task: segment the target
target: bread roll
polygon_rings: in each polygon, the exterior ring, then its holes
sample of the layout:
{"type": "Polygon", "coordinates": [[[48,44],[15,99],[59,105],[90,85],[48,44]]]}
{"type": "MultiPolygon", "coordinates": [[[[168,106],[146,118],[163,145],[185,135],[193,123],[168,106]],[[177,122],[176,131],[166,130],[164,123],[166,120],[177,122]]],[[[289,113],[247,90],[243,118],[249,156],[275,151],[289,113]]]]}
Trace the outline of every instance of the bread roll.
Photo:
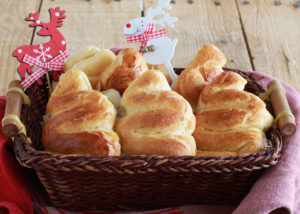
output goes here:
{"type": "Polygon", "coordinates": [[[117,56],[113,63],[108,66],[101,74],[99,79],[101,87],[101,91],[114,88],[122,94],[131,82],[148,69],[144,57],[140,53],[135,50],[131,48],[127,48],[120,51],[117,56]]]}
{"type": "Polygon", "coordinates": [[[122,152],[129,155],[158,155],[171,156],[196,155],[196,147],[194,139],[192,135],[195,125],[195,118],[188,102],[181,96],[172,90],[162,72],[152,70],[145,72],[130,84],[122,96],[120,107],[122,117],[117,125],[117,131],[121,140],[122,152]]]}
{"type": "Polygon", "coordinates": [[[43,145],[46,150],[57,153],[66,154],[100,155],[120,155],[120,147],[118,135],[112,130],[115,120],[117,112],[112,103],[110,103],[106,97],[99,92],[91,89],[91,86],[86,75],[82,72],[77,70],[70,70],[61,78],[59,83],[53,92],[46,107],[46,112],[52,116],[48,119],[43,129],[42,136],[43,145]]]}
{"type": "Polygon", "coordinates": [[[79,54],[71,57],[66,60],[63,67],[63,71],[65,72],[69,70],[76,64],[81,61],[86,59],[92,57],[100,51],[99,48],[98,48],[94,46],[87,46],[86,48],[82,50],[79,54]]]}
{"type": "Polygon", "coordinates": [[[196,119],[196,128],[193,134],[197,144],[197,148],[204,152],[217,152],[221,155],[235,154],[236,155],[248,153],[256,153],[264,150],[266,138],[265,139],[264,131],[271,127],[273,120],[272,115],[267,111],[265,103],[258,97],[248,92],[243,91],[247,81],[238,74],[233,72],[224,72],[219,75],[207,86],[203,90],[200,96],[197,108],[196,119]]]}
{"type": "Polygon", "coordinates": [[[76,63],[71,69],[74,70],[79,70],[84,72],[87,76],[91,84],[92,88],[97,90],[99,89],[98,82],[99,77],[106,68],[107,67],[114,62],[116,58],[115,54],[111,51],[107,49],[102,49],[104,50],[99,50],[94,56],[87,58],[76,63]]]}
{"type": "Polygon", "coordinates": [[[213,45],[204,45],[194,58],[186,68],[180,75],[174,86],[174,90],[183,96],[191,105],[194,111],[196,110],[197,103],[200,94],[204,87],[210,82],[219,74],[223,72],[222,67],[226,62],[226,57],[218,48],[213,45]]]}
{"type": "Polygon", "coordinates": [[[60,79],[60,80],[53,91],[49,100],[54,99],[55,96],[67,94],[71,92],[80,91],[88,91],[92,90],[91,84],[90,83],[86,75],[82,72],[75,70],[70,70],[70,71],[64,74],[60,79]]]}
{"type": "Polygon", "coordinates": [[[149,70],[157,70],[163,73],[167,80],[170,86],[172,85],[172,80],[169,75],[168,72],[163,64],[161,65],[155,65],[147,64],[149,70]]]}

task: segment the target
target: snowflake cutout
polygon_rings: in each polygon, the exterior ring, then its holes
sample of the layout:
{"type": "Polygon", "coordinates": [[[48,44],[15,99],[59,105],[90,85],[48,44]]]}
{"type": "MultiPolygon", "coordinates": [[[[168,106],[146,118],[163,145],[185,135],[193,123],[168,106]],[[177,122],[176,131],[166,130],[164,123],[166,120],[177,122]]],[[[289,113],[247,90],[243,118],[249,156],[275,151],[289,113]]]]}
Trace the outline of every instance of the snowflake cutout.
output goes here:
{"type": "Polygon", "coordinates": [[[40,44],[40,45],[39,49],[41,50],[35,49],[34,50],[33,49],[34,53],[41,54],[35,58],[44,62],[46,62],[47,58],[50,59],[52,59],[53,58],[51,54],[47,54],[47,52],[49,52],[51,48],[49,47],[48,47],[44,50],[43,44],[40,44]]]}

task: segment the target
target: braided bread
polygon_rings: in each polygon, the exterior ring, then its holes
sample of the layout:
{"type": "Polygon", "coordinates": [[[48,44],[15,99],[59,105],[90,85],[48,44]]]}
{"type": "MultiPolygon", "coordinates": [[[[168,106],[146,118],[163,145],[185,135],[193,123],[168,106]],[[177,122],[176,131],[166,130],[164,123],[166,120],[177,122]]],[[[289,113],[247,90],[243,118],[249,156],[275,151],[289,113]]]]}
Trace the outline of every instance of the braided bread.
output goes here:
{"type": "Polygon", "coordinates": [[[141,76],[131,83],[124,93],[120,103],[121,118],[117,125],[117,131],[121,140],[122,152],[129,155],[159,155],[172,156],[195,155],[196,151],[196,147],[194,139],[191,134],[194,130],[195,124],[195,118],[188,102],[181,96],[171,89],[165,77],[160,71],[145,71],[141,76]]]}
{"type": "Polygon", "coordinates": [[[219,74],[223,71],[221,66],[224,66],[226,62],[226,57],[218,48],[213,45],[204,45],[194,58],[186,68],[180,75],[174,86],[174,90],[183,96],[191,105],[194,111],[195,111],[200,94],[204,87],[210,82],[219,74]]]}
{"type": "Polygon", "coordinates": [[[65,72],[72,69],[72,67],[76,64],[81,61],[89,58],[92,57],[97,54],[100,50],[98,47],[92,46],[87,46],[85,49],[81,50],[79,54],[71,57],[66,60],[63,67],[63,71],[65,72]]]}
{"type": "Polygon", "coordinates": [[[196,119],[196,127],[193,135],[196,141],[199,150],[198,155],[212,155],[214,156],[253,153],[261,151],[264,149],[265,137],[264,132],[272,125],[273,119],[272,115],[267,111],[265,103],[258,97],[248,92],[243,91],[247,81],[239,75],[233,72],[224,72],[219,75],[207,86],[203,90],[200,96],[197,108],[196,119]]]}
{"type": "Polygon", "coordinates": [[[99,50],[97,47],[89,46],[88,47],[79,53],[78,55],[71,58],[66,61],[64,65],[64,71],[69,71],[65,69],[74,70],[79,70],[84,72],[87,76],[90,82],[93,89],[99,89],[98,83],[99,77],[106,68],[108,66],[114,62],[116,58],[115,54],[111,51],[107,49],[99,50]],[[71,68],[69,67],[72,66],[71,68]]]}
{"type": "Polygon", "coordinates": [[[149,70],[157,70],[163,73],[167,80],[170,86],[171,84],[172,86],[172,80],[170,76],[169,75],[168,71],[166,69],[165,65],[161,64],[162,65],[155,65],[147,64],[149,70]]]}
{"type": "Polygon", "coordinates": [[[52,116],[50,118],[46,123],[43,129],[42,136],[43,145],[46,150],[58,153],[65,154],[103,155],[120,155],[120,148],[119,139],[116,133],[112,130],[116,116],[116,111],[113,105],[100,92],[92,90],[91,86],[86,75],[82,72],[77,70],[70,70],[63,76],[52,94],[46,107],[46,112],[52,116]]]}
{"type": "Polygon", "coordinates": [[[113,88],[117,90],[122,94],[131,82],[135,79],[141,74],[145,71],[148,70],[147,65],[144,58],[140,53],[135,50],[130,48],[127,48],[120,51],[117,56],[115,61],[106,68],[101,74],[99,80],[100,82],[101,90],[105,90],[113,88]]]}

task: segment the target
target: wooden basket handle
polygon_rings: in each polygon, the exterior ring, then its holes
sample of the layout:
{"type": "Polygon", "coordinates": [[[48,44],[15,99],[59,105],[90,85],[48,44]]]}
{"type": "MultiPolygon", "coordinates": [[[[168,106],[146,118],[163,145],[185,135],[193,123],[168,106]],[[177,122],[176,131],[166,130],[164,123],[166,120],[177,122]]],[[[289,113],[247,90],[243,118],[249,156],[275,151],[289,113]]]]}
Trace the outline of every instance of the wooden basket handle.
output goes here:
{"type": "MultiPolygon", "coordinates": [[[[11,90],[13,91],[8,91],[7,95],[5,111],[4,117],[2,121],[2,130],[3,134],[7,137],[13,137],[17,136],[19,132],[22,128],[22,124],[20,121],[21,110],[23,101],[23,97],[21,93],[20,93],[16,90],[11,90]]],[[[18,88],[22,90],[23,93],[23,90],[20,81],[16,80],[12,80],[9,85],[9,89],[12,88],[18,88]]]]}
{"type": "Polygon", "coordinates": [[[292,112],[289,105],[284,88],[283,87],[279,81],[275,80],[272,81],[268,83],[267,90],[268,88],[267,95],[268,95],[273,107],[275,115],[276,115],[275,122],[275,126],[276,124],[279,128],[283,136],[287,136],[286,137],[294,135],[296,131],[296,124],[295,117],[292,112]]]}

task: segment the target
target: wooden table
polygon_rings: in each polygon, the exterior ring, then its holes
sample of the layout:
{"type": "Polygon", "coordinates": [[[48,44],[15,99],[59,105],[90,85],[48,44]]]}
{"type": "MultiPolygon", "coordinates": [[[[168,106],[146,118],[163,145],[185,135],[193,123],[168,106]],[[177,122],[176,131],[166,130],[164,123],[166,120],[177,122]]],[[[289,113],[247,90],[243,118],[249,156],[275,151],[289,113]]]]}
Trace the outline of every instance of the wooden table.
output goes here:
{"type": "MultiPolygon", "coordinates": [[[[179,20],[175,24],[175,29],[168,29],[167,33],[171,38],[177,37],[179,41],[173,61],[174,67],[185,67],[203,44],[212,43],[219,47],[228,57],[227,67],[258,71],[277,77],[289,83],[300,92],[300,84],[296,84],[300,79],[300,9],[295,6],[297,0],[283,0],[279,1],[267,0],[174,0],[172,5],[174,9],[169,13],[173,16],[177,16],[179,20]]],[[[5,93],[9,81],[19,77],[16,71],[19,61],[11,56],[13,50],[17,47],[24,44],[38,44],[48,39],[36,36],[34,32],[23,19],[31,12],[40,11],[40,19],[45,22],[49,19],[48,8],[58,6],[67,11],[67,17],[61,30],[67,41],[68,49],[72,55],[88,45],[95,45],[101,48],[133,46],[127,43],[123,33],[123,25],[129,20],[140,16],[140,0],[50,0],[0,0],[0,7],[0,33],[0,94],[5,93]]],[[[144,6],[145,10],[156,5],[157,0],[144,0],[144,6]]]]}

